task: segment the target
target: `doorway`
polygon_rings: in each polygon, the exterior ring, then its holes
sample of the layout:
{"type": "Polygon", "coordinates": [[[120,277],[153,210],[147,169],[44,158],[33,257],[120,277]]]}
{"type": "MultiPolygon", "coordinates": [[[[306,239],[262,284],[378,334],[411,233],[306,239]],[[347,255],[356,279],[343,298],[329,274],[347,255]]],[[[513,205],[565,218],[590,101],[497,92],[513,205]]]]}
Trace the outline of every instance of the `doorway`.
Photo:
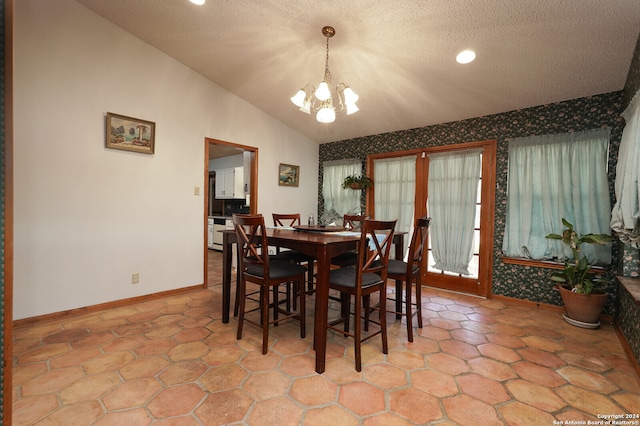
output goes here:
{"type": "MultiPolygon", "coordinates": [[[[219,204],[215,199],[214,189],[215,177],[215,173],[210,168],[212,161],[234,156],[242,155],[243,161],[243,171],[245,175],[245,188],[244,188],[246,204],[250,214],[256,214],[257,210],[258,194],[258,148],[210,138],[205,138],[204,193],[203,213],[204,255],[204,284],[206,288],[209,284],[209,268],[214,266],[209,264],[208,227],[208,223],[209,217],[215,213],[220,213],[221,217],[225,215],[225,211],[217,211],[219,204]]],[[[216,260],[222,257],[217,255],[216,260]]]]}
{"type": "MultiPolygon", "coordinates": [[[[467,276],[434,269],[429,265],[433,264],[431,253],[431,244],[429,244],[429,256],[425,256],[423,268],[423,283],[429,286],[485,297],[489,297],[491,292],[494,228],[495,170],[496,148],[497,144],[495,140],[490,140],[429,148],[391,153],[371,155],[367,157],[367,169],[371,178],[375,177],[375,160],[387,158],[415,155],[416,161],[416,185],[414,209],[414,217],[422,217],[430,214],[427,210],[429,166],[429,154],[460,151],[472,149],[482,149],[481,179],[478,189],[474,238],[473,259],[470,267],[471,275],[467,276]]],[[[367,214],[375,218],[375,202],[371,192],[367,196],[367,214]]]]}

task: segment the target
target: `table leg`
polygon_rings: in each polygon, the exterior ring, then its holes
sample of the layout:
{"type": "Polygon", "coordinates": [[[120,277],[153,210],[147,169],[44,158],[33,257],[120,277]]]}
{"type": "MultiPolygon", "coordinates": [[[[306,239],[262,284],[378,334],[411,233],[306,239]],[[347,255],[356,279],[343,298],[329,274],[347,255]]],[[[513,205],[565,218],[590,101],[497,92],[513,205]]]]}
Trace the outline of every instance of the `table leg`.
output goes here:
{"type": "Polygon", "coordinates": [[[223,271],[222,292],[222,323],[228,323],[230,318],[230,297],[231,277],[232,261],[233,245],[232,236],[236,237],[230,233],[223,233],[223,263],[222,267],[223,271]]]}
{"type": "Polygon", "coordinates": [[[318,261],[315,300],[314,342],[314,347],[316,354],[316,372],[322,374],[325,370],[327,335],[328,309],[330,259],[326,246],[322,246],[317,257],[317,263],[318,261]]]}
{"type": "MultiPolygon", "coordinates": [[[[403,260],[404,242],[404,234],[394,234],[395,256],[395,260],[403,260]]],[[[403,296],[402,287],[402,281],[396,280],[395,284],[396,290],[395,301],[396,299],[396,312],[402,312],[402,294],[403,296]]],[[[402,315],[400,314],[396,314],[396,319],[401,319],[402,315]]]]}

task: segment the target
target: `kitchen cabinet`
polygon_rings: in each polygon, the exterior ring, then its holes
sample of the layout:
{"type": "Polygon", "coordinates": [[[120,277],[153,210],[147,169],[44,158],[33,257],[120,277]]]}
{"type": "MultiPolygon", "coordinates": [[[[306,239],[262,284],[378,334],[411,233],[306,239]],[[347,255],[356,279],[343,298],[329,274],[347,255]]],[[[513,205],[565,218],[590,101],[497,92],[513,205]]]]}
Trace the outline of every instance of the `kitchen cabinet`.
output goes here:
{"type": "Polygon", "coordinates": [[[245,198],[244,189],[244,167],[236,167],[234,168],[216,170],[215,193],[215,199],[238,199],[245,198]]]}

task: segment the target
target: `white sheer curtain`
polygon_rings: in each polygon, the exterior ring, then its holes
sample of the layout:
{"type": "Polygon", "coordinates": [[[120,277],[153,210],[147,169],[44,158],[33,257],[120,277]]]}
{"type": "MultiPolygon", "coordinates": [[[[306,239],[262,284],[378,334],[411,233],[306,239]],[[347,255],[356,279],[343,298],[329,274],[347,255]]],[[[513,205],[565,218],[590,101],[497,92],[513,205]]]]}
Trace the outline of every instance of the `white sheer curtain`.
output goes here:
{"type": "MultiPolygon", "coordinates": [[[[560,241],[545,239],[548,233],[559,233],[563,230],[562,217],[572,223],[580,234],[595,233],[610,234],[610,198],[607,177],[607,164],[610,129],[599,129],[590,131],[511,139],[509,143],[507,212],[503,245],[503,251],[506,256],[540,259],[546,259],[571,257],[571,250],[560,241]]],[[[611,260],[611,246],[596,246],[587,244],[582,246],[584,255],[592,262],[600,264],[609,264],[611,260]]]]}
{"type": "Polygon", "coordinates": [[[428,203],[428,210],[431,217],[430,230],[432,253],[435,263],[433,268],[465,275],[470,275],[468,268],[473,255],[473,245],[478,185],[481,171],[481,149],[429,154],[428,203]]]}
{"type": "Polygon", "coordinates": [[[404,231],[410,233],[412,229],[416,188],[416,155],[402,157],[374,160],[374,199],[375,220],[397,220],[395,231],[404,231]]]}
{"type": "Polygon", "coordinates": [[[343,189],[342,185],[344,178],[350,175],[358,175],[362,174],[362,165],[359,159],[349,159],[345,160],[327,161],[323,163],[323,189],[324,207],[327,212],[335,212],[339,216],[346,214],[359,214],[361,209],[360,200],[361,191],[349,189],[343,189]]]}
{"type": "Polygon", "coordinates": [[[622,242],[635,248],[640,248],[640,209],[639,205],[640,193],[640,91],[638,91],[623,114],[626,124],[623,131],[616,170],[615,190],[616,202],[612,211],[611,226],[622,242]]]}

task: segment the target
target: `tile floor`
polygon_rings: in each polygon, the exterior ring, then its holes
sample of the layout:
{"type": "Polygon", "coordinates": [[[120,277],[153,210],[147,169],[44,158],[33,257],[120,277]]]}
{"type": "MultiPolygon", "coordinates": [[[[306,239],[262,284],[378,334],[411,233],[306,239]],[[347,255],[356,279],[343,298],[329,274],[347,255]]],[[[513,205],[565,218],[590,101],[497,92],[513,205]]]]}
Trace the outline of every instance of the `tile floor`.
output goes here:
{"type": "MultiPolygon", "coordinates": [[[[208,289],[105,311],[14,329],[13,425],[311,425],[399,425],[422,424],[459,425],[526,425],[579,424],[606,414],[640,413],[640,384],[610,324],[595,330],[583,330],[564,323],[559,314],[426,288],[423,294],[425,323],[412,344],[407,342],[404,325],[390,317],[389,355],[382,355],[377,337],[363,347],[363,372],[354,371],[352,340],[330,333],[327,368],[323,375],[315,374],[310,321],[306,340],[299,339],[297,322],[282,324],[271,332],[270,353],[261,356],[259,329],[246,325],[243,340],[236,341],[236,320],[222,325],[220,303],[221,286],[217,283],[208,289]]],[[[220,254],[210,252],[210,283],[220,282],[220,254]]]]}

